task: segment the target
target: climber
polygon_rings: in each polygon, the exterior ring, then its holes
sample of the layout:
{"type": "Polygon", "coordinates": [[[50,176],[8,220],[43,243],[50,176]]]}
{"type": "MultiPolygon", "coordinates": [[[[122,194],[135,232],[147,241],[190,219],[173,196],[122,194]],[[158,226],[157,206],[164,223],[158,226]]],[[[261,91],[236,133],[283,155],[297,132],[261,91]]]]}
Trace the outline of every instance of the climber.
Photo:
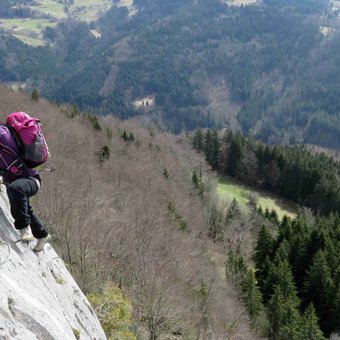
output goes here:
{"type": "Polygon", "coordinates": [[[51,238],[47,228],[40,220],[33,210],[28,199],[38,193],[41,183],[41,179],[37,171],[23,162],[19,156],[20,153],[18,144],[9,126],[0,123],[0,174],[6,187],[11,209],[11,213],[14,219],[14,226],[20,233],[21,237],[21,241],[27,243],[33,241],[35,237],[38,241],[32,251],[38,252],[42,251],[44,246],[51,238]]]}

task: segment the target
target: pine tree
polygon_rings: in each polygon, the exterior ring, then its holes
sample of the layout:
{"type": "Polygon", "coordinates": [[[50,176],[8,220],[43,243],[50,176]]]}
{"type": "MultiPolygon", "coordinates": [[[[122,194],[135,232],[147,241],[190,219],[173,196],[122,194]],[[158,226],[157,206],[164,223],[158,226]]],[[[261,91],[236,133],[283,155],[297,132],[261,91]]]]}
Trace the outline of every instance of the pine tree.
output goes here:
{"type": "Polygon", "coordinates": [[[193,170],[192,175],[192,182],[195,188],[198,189],[199,187],[199,178],[195,170],[194,172],[193,170]]]}
{"type": "Polygon", "coordinates": [[[240,133],[236,133],[236,134],[230,146],[229,156],[227,166],[227,172],[232,176],[236,177],[240,171],[241,159],[243,152],[243,142],[240,133]]]}
{"type": "Polygon", "coordinates": [[[300,317],[298,309],[295,302],[291,298],[285,299],[279,286],[276,286],[273,294],[268,304],[267,313],[270,327],[269,330],[269,338],[275,340],[287,339],[291,340],[298,339],[299,333],[299,329],[300,317]]]}
{"type": "Polygon", "coordinates": [[[197,129],[194,135],[193,142],[193,146],[196,150],[201,151],[205,150],[204,149],[204,139],[203,134],[201,129],[197,129]]]}
{"type": "Polygon", "coordinates": [[[219,169],[220,151],[220,142],[218,134],[216,130],[213,130],[212,139],[213,144],[213,148],[210,162],[214,170],[218,170],[219,169]]]}
{"type": "Polygon", "coordinates": [[[310,304],[305,311],[302,320],[300,330],[300,339],[303,340],[326,340],[318,324],[318,318],[315,311],[313,304],[310,304]]]}
{"type": "Polygon", "coordinates": [[[266,259],[272,257],[273,253],[274,239],[270,232],[269,232],[265,226],[262,226],[258,236],[254,254],[254,257],[255,265],[259,274],[259,277],[257,276],[258,280],[260,278],[261,282],[266,277],[267,271],[264,267],[266,259]]]}
{"type": "Polygon", "coordinates": [[[332,319],[333,325],[337,325],[337,330],[339,330],[340,320],[340,268],[337,270],[335,282],[339,283],[338,284],[337,291],[332,308],[332,319]]]}
{"type": "Polygon", "coordinates": [[[240,207],[236,199],[234,198],[231,203],[226,214],[225,219],[227,225],[231,220],[240,218],[242,214],[240,208],[240,207]]]}
{"type": "Polygon", "coordinates": [[[332,307],[335,297],[335,285],[331,276],[331,272],[326,260],[324,251],[319,250],[315,256],[312,264],[308,272],[308,277],[304,289],[304,300],[307,302],[313,302],[317,314],[320,319],[320,326],[323,332],[328,335],[339,325],[333,325],[332,322],[333,318],[332,313],[332,307]]]}
{"type": "Polygon", "coordinates": [[[282,330],[281,339],[284,340],[298,340],[300,337],[300,322],[301,318],[299,312],[299,311],[294,302],[289,299],[289,300],[285,301],[283,307],[282,326],[282,330]]]}
{"type": "Polygon", "coordinates": [[[38,90],[34,88],[32,92],[31,99],[36,102],[39,102],[40,98],[41,97],[39,92],[38,90]]]}
{"type": "Polygon", "coordinates": [[[248,312],[252,320],[253,325],[262,310],[263,310],[262,295],[256,281],[255,275],[253,270],[248,269],[247,274],[242,285],[243,299],[247,307],[248,312]]]}
{"type": "Polygon", "coordinates": [[[283,313],[283,305],[284,301],[281,293],[279,288],[277,287],[268,304],[267,311],[267,312],[269,323],[268,337],[273,340],[280,339],[282,327],[283,313]]]}
{"type": "Polygon", "coordinates": [[[290,265],[287,260],[283,260],[282,262],[281,259],[275,268],[277,275],[276,273],[277,279],[277,284],[280,288],[283,297],[285,301],[289,300],[293,303],[294,303],[296,307],[298,307],[300,303],[300,301],[297,296],[297,293],[292,273],[290,265]]]}

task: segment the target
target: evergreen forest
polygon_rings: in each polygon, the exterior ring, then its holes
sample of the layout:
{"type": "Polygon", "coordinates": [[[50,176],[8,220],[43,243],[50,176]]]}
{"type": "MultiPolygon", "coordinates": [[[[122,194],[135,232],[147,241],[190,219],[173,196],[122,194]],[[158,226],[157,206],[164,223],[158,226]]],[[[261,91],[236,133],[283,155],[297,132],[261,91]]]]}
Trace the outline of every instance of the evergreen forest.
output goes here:
{"type": "MultiPolygon", "coordinates": [[[[257,5],[236,7],[230,6],[219,0],[187,0],[166,2],[158,0],[135,0],[136,13],[131,15],[127,7],[114,6],[95,21],[88,23],[71,20],[62,20],[55,28],[48,27],[43,31],[46,46],[34,47],[26,45],[5,32],[1,33],[0,56],[0,81],[5,82],[23,82],[29,90],[37,88],[42,95],[56,102],[66,102],[75,104],[83,110],[97,114],[112,113],[122,118],[140,115],[145,115],[156,120],[164,127],[176,132],[200,127],[221,128],[229,125],[241,129],[244,134],[254,136],[272,144],[291,144],[303,142],[339,149],[340,109],[338,100],[340,92],[339,27],[338,13],[331,8],[328,0],[286,0],[282,1],[264,0],[257,5]],[[135,100],[149,95],[155,95],[155,105],[146,109],[132,105],[135,100]],[[217,91],[224,93],[217,106],[212,105],[217,91]],[[320,31],[323,26],[332,33],[324,34],[320,31]],[[100,38],[93,35],[91,29],[100,33],[100,38]]],[[[0,10],[2,18],[30,18],[33,14],[24,6],[13,6],[25,3],[18,0],[1,1],[0,10]]]]}
{"type": "Polygon", "coordinates": [[[340,211],[340,185],[339,181],[340,165],[338,161],[324,153],[313,152],[303,145],[285,146],[272,146],[250,138],[246,138],[240,133],[227,130],[222,133],[212,129],[203,130],[198,128],[193,135],[193,145],[196,150],[203,152],[208,163],[212,168],[222,175],[228,175],[253,186],[267,189],[302,205],[309,207],[319,214],[326,215],[340,211]]]}
{"type": "MultiPolygon", "coordinates": [[[[313,213],[308,216],[301,211],[297,218],[291,219],[285,216],[280,222],[275,211],[265,211],[254,203],[254,212],[271,221],[271,225],[251,219],[253,226],[257,224],[258,228],[254,250],[250,261],[239,247],[230,250],[226,264],[227,277],[238,288],[252,320],[253,328],[270,339],[324,339],[338,333],[340,322],[340,295],[339,261],[340,237],[339,200],[340,188],[339,183],[340,163],[324,153],[313,152],[303,145],[287,146],[271,146],[228,130],[221,132],[210,129],[203,130],[199,129],[192,135],[192,143],[197,152],[202,153],[212,170],[224,176],[231,176],[256,187],[260,187],[270,190],[312,209],[313,213]]],[[[234,201],[223,219],[241,219],[240,212],[234,201]]],[[[212,227],[211,232],[215,239],[220,240],[223,228],[232,228],[229,221],[225,227],[212,227]]]]}

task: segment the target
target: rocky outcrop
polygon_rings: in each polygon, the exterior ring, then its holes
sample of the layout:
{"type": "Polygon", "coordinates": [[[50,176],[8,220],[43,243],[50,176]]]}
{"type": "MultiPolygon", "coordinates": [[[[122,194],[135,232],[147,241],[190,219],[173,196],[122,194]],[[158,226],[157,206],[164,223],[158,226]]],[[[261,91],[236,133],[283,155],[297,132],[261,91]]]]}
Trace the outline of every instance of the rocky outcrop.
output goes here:
{"type": "Polygon", "coordinates": [[[10,339],[31,340],[37,339],[42,340],[62,340],[81,339],[104,340],[106,337],[92,308],[84,295],[65,266],[64,262],[53,249],[50,244],[45,245],[44,251],[36,254],[32,251],[35,241],[29,246],[15,240],[19,239],[19,233],[13,227],[9,204],[4,187],[1,185],[0,202],[0,287],[1,291],[0,298],[0,340],[10,339]]]}

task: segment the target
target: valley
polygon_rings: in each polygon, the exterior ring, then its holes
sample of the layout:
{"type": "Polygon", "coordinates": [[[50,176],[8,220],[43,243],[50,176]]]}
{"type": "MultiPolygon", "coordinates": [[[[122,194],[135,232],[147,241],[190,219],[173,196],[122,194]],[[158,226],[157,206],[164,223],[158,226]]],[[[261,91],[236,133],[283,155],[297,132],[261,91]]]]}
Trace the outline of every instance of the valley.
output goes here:
{"type": "MultiPolygon", "coordinates": [[[[50,146],[52,171],[41,171],[43,187],[33,202],[50,228],[55,246],[85,293],[101,293],[102,301],[108,301],[108,292],[100,289],[107,283],[122,290],[131,306],[125,339],[243,340],[269,338],[281,340],[288,338],[309,339],[307,330],[314,329],[320,340],[337,333],[340,322],[339,242],[340,180],[340,51],[338,21],[339,1],[308,0],[36,0],[3,0],[0,6],[0,81],[9,87],[0,86],[2,114],[20,108],[40,118],[50,146]]],[[[110,325],[108,336],[116,337],[118,330],[110,325]]],[[[113,319],[109,308],[100,315],[113,319]]]]}

